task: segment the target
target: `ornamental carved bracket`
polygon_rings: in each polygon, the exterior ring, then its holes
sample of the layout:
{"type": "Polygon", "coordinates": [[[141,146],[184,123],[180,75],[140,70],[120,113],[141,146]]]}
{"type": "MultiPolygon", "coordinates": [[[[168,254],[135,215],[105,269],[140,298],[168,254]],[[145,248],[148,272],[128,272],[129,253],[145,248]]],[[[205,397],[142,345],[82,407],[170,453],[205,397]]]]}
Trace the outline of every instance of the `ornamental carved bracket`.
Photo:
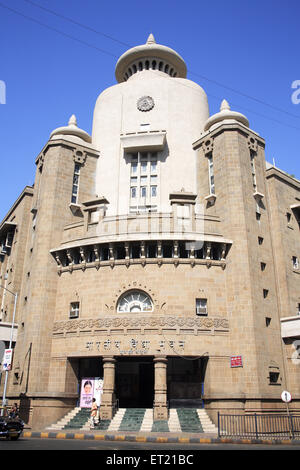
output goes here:
{"type": "Polygon", "coordinates": [[[249,136],[247,140],[247,143],[249,150],[253,151],[253,152],[257,153],[258,147],[258,143],[257,139],[253,138],[255,137],[249,136]]]}
{"type": "Polygon", "coordinates": [[[212,137],[209,138],[203,141],[202,146],[203,151],[205,156],[207,156],[212,153],[213,149],[214,141],[212,137]]]}

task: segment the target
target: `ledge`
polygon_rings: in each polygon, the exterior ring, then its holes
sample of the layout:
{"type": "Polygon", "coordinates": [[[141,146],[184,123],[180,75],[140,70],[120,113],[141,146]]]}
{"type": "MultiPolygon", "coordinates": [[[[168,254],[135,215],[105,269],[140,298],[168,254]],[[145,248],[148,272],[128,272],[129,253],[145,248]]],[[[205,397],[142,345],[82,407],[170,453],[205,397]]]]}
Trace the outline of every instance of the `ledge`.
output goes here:
{"type": "Polygon", "coordinates": [[[82,208],[81,204],[70,203],[69,205],[70,209],[73,214],[74,215],[78,213],[82,213],[82,208]]]}
{"type": "Polygon", "coordinates": [[[150,131],[148,132],[141,132],[133,134],[124,134],[120,136],[121,141],[123,148],[126,152],[141,151],[145,150],[154,151],[158,151],[163,150],[165,144],[166,138],[166,132],[160,131],[150,131]]]}
{"type": "Polygon", "coordinates": [[[296,338],[300,337],[300,315],[295,315],[297,316],[285,317],[284,317],[280,319],[281,325],[281,334],[282,338],[296,338]]]}
{"type": "Polygon", "coordinates": [[[206,201],[212,205],[215,203],[217,196],[214,194],[210,194],[204,198],[206,201]]]}
{"type": "Polygon", "coordinates": [[[256,191],[253,195],[256,200],[259,201],[263,199],[264,198],[264,194],[261,193],[256,191]]]}
{"type": "Polygon", "coordinates": [[[127,269],[128,268],[133,265],[140,264],[144,267],[151,264],[156,264],[160,267],[162,265],[173,264],[176,268],[179,264],[184,265],[189,265],[192,267],[201,265],[205,266],[209,269],[213,266],[222,268],[224,270],[226,267],[226,260],[200,259],[202,258],[165,258],[161,257],[153,258],[144,258],[113,259],[102,261],[85,262],[78,264],[71,264],[67,266],[58,266],[57,270],[59,274],[67,272],[71,272],[76,270],[80,270],[84,271],[89,268],[96,268],[97,270],[104,267],[108,267],[113,268],[122,265],[126,265],[127,269]]]}

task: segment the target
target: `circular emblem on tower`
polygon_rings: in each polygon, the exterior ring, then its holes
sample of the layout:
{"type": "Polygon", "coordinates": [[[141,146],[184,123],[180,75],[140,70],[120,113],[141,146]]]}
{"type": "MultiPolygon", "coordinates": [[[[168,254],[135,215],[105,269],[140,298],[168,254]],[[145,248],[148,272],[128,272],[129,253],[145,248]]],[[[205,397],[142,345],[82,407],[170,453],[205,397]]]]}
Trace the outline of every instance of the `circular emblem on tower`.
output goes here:
{"type": "Polygon", "coordinates": [[[137,109],[143,112],[150,111],[154,106],[154,101],[152,97],[150,96],[144,96],[140,98],[139,99],[137,102],[137,109]]]}

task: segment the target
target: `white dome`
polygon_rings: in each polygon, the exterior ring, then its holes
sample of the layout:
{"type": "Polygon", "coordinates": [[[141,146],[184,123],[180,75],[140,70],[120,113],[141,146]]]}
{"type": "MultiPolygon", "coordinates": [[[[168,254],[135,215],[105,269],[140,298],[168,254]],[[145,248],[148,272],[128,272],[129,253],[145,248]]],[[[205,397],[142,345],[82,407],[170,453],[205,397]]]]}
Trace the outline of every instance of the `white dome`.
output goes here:
{"type": "Polygon", "coordinates": [[[231,110],[229,105],[227,101],[224,99],[221,104],[220,111],[220,112],[213,115],[209,118],[205,124],[204,129],[204,131],[212,130],[215,126],[221,122],[227,121],[228,122],[233,122],[231,121],[239,122],[246,126],[247,127],[249,127],[249,122],[247,118],[243,114],[231,110]]]}
{"type": "Polygon", "coordinates": [[[79,128],[78,129],[76,116],[73,114],[70,118],[67,126],[60,127],[52,131],[50,135],[50,139],[52,140],[57,139],[68,136],[69,137],[79,139],[84,141],[85,142],[91,143],[91,138],[89,134],[83,130],[79,128]]]}
{"type": "Polygon", "coordinates": [[[150,34],[146,43],[146,44],[134,47],[125,52],[119,59],[116,65],[115,73],[117,81],[120,83],[127,80],[132,74],[143,69],[160,70],[172,76],[182,78],[186,78],[187,68],[183,59],[175,50],[163,45],[157,44],[152,34],[150,34]]]}

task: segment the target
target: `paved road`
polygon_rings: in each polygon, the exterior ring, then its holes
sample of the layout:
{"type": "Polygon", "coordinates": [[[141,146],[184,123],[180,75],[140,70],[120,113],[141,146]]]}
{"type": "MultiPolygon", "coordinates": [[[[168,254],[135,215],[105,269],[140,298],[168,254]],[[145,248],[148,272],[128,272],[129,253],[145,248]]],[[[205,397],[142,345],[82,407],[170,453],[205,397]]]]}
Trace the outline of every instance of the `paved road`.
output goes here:
{"type": "MultiPolygon", "coordinates": [[[[21,437],[18,441],[12,441],[0,440],[0,451],[6,450],[96,450],[105,451],[105,457],[112,457],[115,451],[126,451],[125,455],[130,456],[130,451],[134,451],[131,455],[142,456],[138,466],[140,468],[144,467],[143,460],[143,454],[148,461],[144,463],[150,463],[149,456],[153,455],[151,465],[166,464],[179,464],[174,456],[175,461],[159,461],[160,458],[155,456],[165,454],[165,455],[180,454],[180,450],[185,457],[190,453],[195,456],[190,458],[191,463],[196,464],[200,464],[199,457],[200,451],[210,451],[215,450],[229,451],[236,450],[240,451],[259,450],[269,451],[276,450],[300,450],[300,445],[285,445],[237,444],[174,444],[158,444],[131,442],[117,442],[85,440],[67,439],[39,439],[21,437]]],[[[120,452],[115,455],[123,455],[120,452]]]]}

